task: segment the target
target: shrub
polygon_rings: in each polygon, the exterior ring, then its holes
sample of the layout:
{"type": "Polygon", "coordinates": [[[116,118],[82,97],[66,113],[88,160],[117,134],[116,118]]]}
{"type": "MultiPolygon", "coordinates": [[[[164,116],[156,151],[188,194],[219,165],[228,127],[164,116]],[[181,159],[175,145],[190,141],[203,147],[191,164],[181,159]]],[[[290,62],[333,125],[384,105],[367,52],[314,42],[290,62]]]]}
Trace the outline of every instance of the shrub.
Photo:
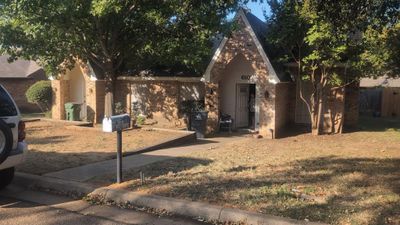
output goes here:
{"type": "Polygon", "coordinates": [[[52,92],[51,81],[39,81],[34,84],[27,90],[25,94],[29,103],[37,104],[42,111],[42,112],[49,111],[50,107],[48,106],[51,104],[52,98],[52,92]]]}
{"type": "Polygon", "coordinates": [[[142,115],[138,115],[140,116],[137,116],[136,121],[136,125],[140,126],[143,125],[146,119],[146,117],[142,115]]]}
{"type": "Polygon", "coordinates": [[[52,118],[52,111],[51,110],[46,112],[45,113],[45,118],[52,118]]]}

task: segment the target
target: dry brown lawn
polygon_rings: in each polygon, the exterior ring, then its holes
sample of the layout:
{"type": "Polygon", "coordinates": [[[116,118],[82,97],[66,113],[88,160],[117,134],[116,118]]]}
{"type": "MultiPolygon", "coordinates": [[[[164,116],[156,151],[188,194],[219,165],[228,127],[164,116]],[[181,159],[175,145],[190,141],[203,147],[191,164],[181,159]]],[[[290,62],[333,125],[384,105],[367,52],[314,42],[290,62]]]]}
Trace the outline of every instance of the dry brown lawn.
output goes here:
{"type": "MultiPolygon", "coordinates": [[[[114,158],[116,154],[116,133],[103,133],[100,129],[92,128],[86,128],[67,129],[66,125],[58,122],[40,121],[35,122],[28,122],[26,125],[27,136],[26,140],[28,144],[29,149],[25,163],[17,167],[18,171],[36,174],[42,174],[56,171],[114,158]]],[[[123,152],[132,152],[142,147],[149,146],[183,134],[170,132],[149,130],[136,129],[123,132],[123,152]]]]}
{"type": "MultiPolygon", "coordinates": [[[[130,171],[124,175],[131,180],[121,185],[112,185],[116,188],[123,188],[146,193],[205,202],[297,219],[301,220],[320,221],[332,224],[400,224],[400,132],[395,129],[386,130],[377,126],[372,126],[366,122],[365,130],[341,135],[321,136],[317,137],[305,134],[278,140],[255,139],[249,138],[224,145],[214,149],[207,149],[184,157],[168,160],[130,171]],[[138,178],[139,170],[144,172],[147,177],[146,184],[142,186],[138,178]]],[[[110,184],[113,179],[113,175],[94,178],[92,182],[110,184]]]]}

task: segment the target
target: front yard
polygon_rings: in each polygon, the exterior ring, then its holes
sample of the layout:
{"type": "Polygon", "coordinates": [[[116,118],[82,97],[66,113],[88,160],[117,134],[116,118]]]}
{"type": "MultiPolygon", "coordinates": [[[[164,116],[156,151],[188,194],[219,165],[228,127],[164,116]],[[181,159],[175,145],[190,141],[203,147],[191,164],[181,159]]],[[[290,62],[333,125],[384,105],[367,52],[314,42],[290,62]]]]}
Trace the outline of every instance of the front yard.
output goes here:
{"type": "MultiPolygon", "coordinates": [[[[366,130],[340,135],[316,137],[306,134],[278,140],[255,139],[249,138],[227,144],[215,149],[209,149],[182,157],[152,164],[142,168],[131,170],[125,174],[125,180],[131,180],[120,185],[112,184],[116,188],[122,188],[140,192],[205,202],[303,220],[320,221],[332,224],[400,224],[400,132],[395,129],[400,127],[398,122],[387,122],[393,129],[384,129],[384,121],[364,122],[362,127],[366,130]],[[143,186],[139,179],[139,171],[143,171],[148,179],[143,186]]],[[[115,177],[111,175],[91,179],[93,183],[110,185],[115,177]]]]}
{"type": "MultiPolygon", "coordinates": [[[[98,128],[83,128],[64,124],[66,123],[45,121],[27,122],[26,125],[27,136],[26,140],[29,145],[29,149],[26,162],[17,167],[18,171],[27,173],[40,174],[57,171],[96,162],[115,158],[116,152],[116,133],[104,133],[98,128]]],[[[139,129],[130,130],[123,133],[123,152],[131,152],[143,147],[149,146],[182,135],[182,134],[172,132],[148,130],[139,129]]]]}

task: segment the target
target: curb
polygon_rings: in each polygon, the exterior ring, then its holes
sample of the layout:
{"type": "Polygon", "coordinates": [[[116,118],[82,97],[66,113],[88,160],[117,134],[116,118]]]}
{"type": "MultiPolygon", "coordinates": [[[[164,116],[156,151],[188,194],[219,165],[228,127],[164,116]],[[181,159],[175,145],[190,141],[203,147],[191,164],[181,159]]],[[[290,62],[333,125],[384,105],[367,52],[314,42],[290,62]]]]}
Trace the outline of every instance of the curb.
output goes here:
{"type": "Polygon", "coordinates": [[[49,118],[40,118],[40,121],[54,122],[58,123],[62,123],[66,125],[83,126],[93,126],[93,123],[92,122],[76,121],[60,120],[53,119],[49,118]]]}
{"type": "Polygon", "coordinates": [[[178,215],[191,218],[201,218],[209,221],[232,222],[243,223],[251,225],[325,225],[327,224],[296,220],[287,218],[256,213],[238,209],[227,208],[220,206],[210,204],[154,195],[147,195],[129,191],[112,189],[104,187],[98,188],[92,185],[84,183],[72,181],[67,181],[55,178],[46,177],[17,172],[13,183],[28,188],[37,189],[78,198],[82,198],[88,196],[102,199],[123,205],[129,203],[133,205],[165,211],[178,215]]]}
{"type": "Polygon", "coordinates": [[[142,128],[145,129],[160,131],[163,131],[177,133],[185,133],[189,134],[191,133],[195,133],[195,131],[186,130],[180,129],[174,129],[164,128],[153,127],[149,128],[142,128]]]}
{"type": "Polygon", "coordinates": [[[161,149],[166,148],[176,147],[181,145],[194,142],[196,140],[196,136],[195,132],[184,132],[186,133],[175,138],[169,139],[166,140],[151,146],[144,147],[137,149],[133,151],[127,151],[123,153],[123,157],[128,156],[135,155],[152,151],[161,149]]]}
{"type": "Polygon", "coordinates": [[[185,200],[159,196],[142,194],[139,193],[122,190],[111,189],[103,187],[104,188],[98,188],[88,195],[94,197],[96,197],[119,204],[125,204],[129,203],[138,206],[142,206],[154,209],[164,210],[174,214],[192,218],[202,218],[208,221],[233,222],[258,225],[325,225],[324,223],[320,223],[296,220],[287,218],[256,213],[238,209],[225,208],[221,206],[213,205],[205,203],[189,201],[185,200]]]}
{"type": "Polygon", "coordinates": [[[40,121],[40,118],[26,118],[24,119],[23,117],[22,121],[24,121],[26,123],[40,121]]]}
{"type": "Polygon", "coordinates": [[[96,187],[88,184],[72,181],[68,181],[55,178],[46,177],[42,176],[29,174],[19,172],[15,172],[15,177],[12,183],[31,189],[38,189],[65,195],[70,196],[76,198],[81,198],[87,195],[97,188],[96,187]]]}

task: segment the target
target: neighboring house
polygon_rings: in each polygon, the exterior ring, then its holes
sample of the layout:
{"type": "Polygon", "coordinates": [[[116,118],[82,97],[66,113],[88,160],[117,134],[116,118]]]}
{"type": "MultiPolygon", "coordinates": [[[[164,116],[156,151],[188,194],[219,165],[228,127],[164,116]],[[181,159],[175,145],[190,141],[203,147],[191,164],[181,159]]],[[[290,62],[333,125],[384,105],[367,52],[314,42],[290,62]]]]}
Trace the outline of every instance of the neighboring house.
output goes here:
{"type": "Polygon", "coordinates": [[[47,79],[46,75],[42,68],[33,61],[22,60],[18,60],[12,63],[8,63],[7,58],[9,57],[4,55],[5,56],[0,56],[0,82],[9,92],[12,96],[22,113],[23,112],[39,112],[40,110],[37,105],[29,103],[26,98],[25,94],[27,90],[30,86],[38,81],[47,79]]]}
{"type": "Polygon", "coordinates": [[[365,78],[361,79],[360,84],[360,113],[368,115],[387,117],[400,117],[400,78],[395,79],[384,76],[381,76],[376,78],[365,78]]]}
{"type": "MultiPolygon", "coordinates": [[[[270,138],[283,136],[286,127],[290,124],[299,123],[304,124],[310,121],[307,110],[299,97],[299,88],[288,73],[281,73],[275,70],[268,57],[268,48],[262,45],[266,31],[266,24],[245,9],[240,9],[235,17],[238,27],[231,36],[223,38],[219,44],[204,74],[199,76],[194,74],[179,74],[141,73],[134,76],[121,76],[117,79],[116,100],[124,105],[128,113],[132,112],[139,104],[140,111],[148,117],[154,119],[161,125],[182,125],[182,116],[178,111],[183,100],[204,100],[206,109],[208,113],[207,132],[212,133],[218,131],[221,114],[228,114],[234,119],[233,128],[242,128],[253,129],[265,137],[270,138]]],[[[89,64],[77,63],[76,67],[53,82],[53,88],[56,93],[53,109],[53,116],[58,119],[65,119],[64,103],[70,101],[75,101],[83,104],[85,109],[80,118],[98,122],[102,120],[104,109],[104,81],[100,79],[101,74],[89,64]]],[[[340,88],[331,97],[324,113],[324,130],[329,133],[334,126],[336,132],[341,132],[343,126],[356,124],[358,119],[358,89],[340,88]]]]}

